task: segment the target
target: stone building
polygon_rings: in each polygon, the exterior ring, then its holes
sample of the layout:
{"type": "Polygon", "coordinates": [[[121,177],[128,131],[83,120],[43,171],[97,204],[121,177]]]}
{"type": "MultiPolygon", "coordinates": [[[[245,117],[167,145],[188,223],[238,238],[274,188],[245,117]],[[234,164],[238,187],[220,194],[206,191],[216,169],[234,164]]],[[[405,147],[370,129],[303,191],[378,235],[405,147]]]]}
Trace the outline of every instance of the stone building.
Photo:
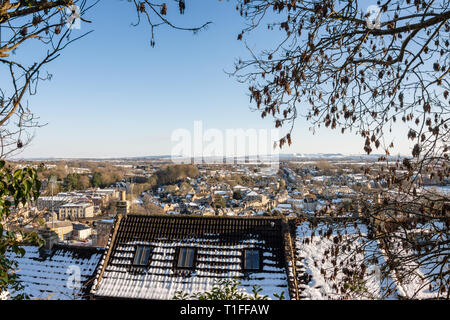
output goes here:
{"type": "Polygon", "coordinates": [[[83,203],[68,203],[59,207],[59,220],[72,219],[79,219],[90,218],[94,216],[94,205],[90,203],[86,202],[81,202],[83,203]]]}

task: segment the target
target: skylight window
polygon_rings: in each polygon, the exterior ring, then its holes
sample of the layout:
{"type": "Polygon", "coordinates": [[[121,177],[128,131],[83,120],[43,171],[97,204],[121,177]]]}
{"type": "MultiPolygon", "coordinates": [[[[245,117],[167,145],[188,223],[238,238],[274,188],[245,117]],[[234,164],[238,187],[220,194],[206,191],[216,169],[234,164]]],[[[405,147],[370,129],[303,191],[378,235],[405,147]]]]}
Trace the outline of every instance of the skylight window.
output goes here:
{"type": "Polygon", "coordinates": [[[244,250],[244,269],[247,270],[259,270],[260,268],[260,254],[259,250],[244,250]]]}
{"type": "Polygon", "coordinates": [[[193,248],[180,248],[178,258],[177,267],[180,268],[192,268],[194,267],[194,263],[195,249],[193,248]]]}
{"type": "Polygon", "coordinates": [[[150,254],[150,247],[148,246],[137,246],[134,258],[133,265],[140,266],[145,266],[149,263],[148,262],[150,254]]]}

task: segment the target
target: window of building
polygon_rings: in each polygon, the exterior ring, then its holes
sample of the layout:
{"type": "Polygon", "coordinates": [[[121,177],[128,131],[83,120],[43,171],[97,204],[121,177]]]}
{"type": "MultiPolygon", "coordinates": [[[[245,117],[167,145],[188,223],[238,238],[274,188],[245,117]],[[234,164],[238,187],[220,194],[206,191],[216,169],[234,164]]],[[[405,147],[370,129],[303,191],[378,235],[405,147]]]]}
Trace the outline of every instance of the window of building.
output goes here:
{"type": "Polygon", "coordinates": [[[260,251],[255,249],[251,249],[253,250],[244,250],[244,269],[247,270],[259,270],[260,268],[260,251]]]}
{"type": "Polygon", "coordinates": [[[177,268],[192,268],[194,267],[194,263],[195,249],[193,248],[180,248],[178,256],[177,268]]]}
{"type": "Polygon", "coordinates": [[[148,263],[149,258],[150,254],[150,247],[148,246],[144,246],[138,245],[136,249],[134,258],[133,265],[142,266],[146,266],[148,263]]]}

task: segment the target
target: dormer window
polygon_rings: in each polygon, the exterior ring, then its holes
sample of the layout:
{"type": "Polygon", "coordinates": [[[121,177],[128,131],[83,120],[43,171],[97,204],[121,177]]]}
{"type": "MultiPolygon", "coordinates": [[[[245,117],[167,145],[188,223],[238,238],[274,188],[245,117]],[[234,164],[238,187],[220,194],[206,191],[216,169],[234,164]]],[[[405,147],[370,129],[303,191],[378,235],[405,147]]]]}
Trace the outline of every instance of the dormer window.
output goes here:
{"type": "Polygon", "coordinates": [[[179,251],[177,265],[178,268],[193,268],[194,266],[195,249],[193,248],[180,248],[179,251]]]}
{"type": "Polygon", "coordinates": [[[250,271],[255,270],[260,270],[260,251],[256,249],[252,249],[248,250],[244,250],[243,259],[244,266],[244,270],[250,271]]]}
{"type": "Polygon", "coordinates": [[[148,264],[150,253],[151,248],[148,246],[137,245],[134,257],[133,265],[138,266],[147,266],[148,264]]]}

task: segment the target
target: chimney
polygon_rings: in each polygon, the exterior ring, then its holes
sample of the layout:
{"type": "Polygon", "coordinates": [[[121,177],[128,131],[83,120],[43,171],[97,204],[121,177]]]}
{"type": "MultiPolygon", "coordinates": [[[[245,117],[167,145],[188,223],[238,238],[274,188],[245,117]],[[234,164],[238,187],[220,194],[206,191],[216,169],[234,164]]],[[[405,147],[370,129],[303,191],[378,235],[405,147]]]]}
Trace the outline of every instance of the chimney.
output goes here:
{"type": "Polygon", "coordinates": [[[128,212],[128,203],[126,199],[126,191],[124,190],[122,190],[120,194],[120,201],[117,202],[116,206],[117,214],[121,214],[125,216],[128,212]]]}
{"type": "Polygon", "coordinates": [[[57,233],[54,231],[50,229],[46,229],[40,233],[41,236],[45,242],[43,246],[39,249],[41,255],[48,255],[52,253],[53,246],[58,243],[59,239],[57,233]]]}

